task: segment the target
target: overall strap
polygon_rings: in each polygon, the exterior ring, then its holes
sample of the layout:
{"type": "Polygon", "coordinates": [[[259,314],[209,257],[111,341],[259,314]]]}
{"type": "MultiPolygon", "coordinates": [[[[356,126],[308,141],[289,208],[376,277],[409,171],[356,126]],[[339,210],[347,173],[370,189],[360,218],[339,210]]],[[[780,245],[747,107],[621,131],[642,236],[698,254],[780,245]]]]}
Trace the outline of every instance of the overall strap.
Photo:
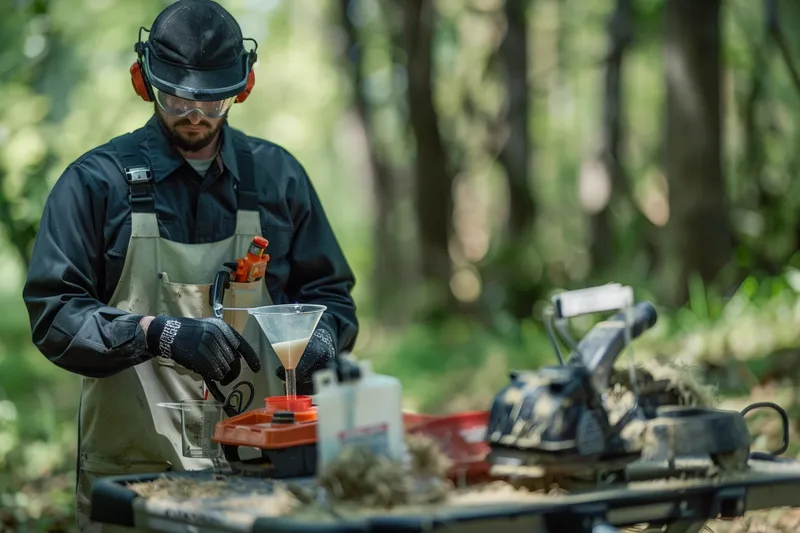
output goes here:
{"type": "Polygon", "coordinates": [[[258,211],[258,193],[255,184],[255,171],[254,167],[253,154],[247,139],[243,134],[236,132],[233,136],[233,144],[235,152],[240,181],[238,194],[239,210],[250,211],[258,211]]]}
{"type": "Polygon", "coordinates": [[[129,199],[133,213],[155,213],[152,183],[153,179],[151,168],[139,148],[141,137],[135,133],[128,133],[110,140],[115,148],[121,161],[129,189],[129,199]]]}

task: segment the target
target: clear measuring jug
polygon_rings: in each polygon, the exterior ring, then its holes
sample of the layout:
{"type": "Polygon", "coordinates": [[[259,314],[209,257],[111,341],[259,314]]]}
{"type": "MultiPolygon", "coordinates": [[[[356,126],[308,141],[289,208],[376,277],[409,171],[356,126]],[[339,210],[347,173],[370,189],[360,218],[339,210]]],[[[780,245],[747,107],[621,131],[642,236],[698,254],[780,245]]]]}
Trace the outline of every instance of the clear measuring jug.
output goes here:
{"type": "Polygon", "coordinates": [[[183,400],[175,403],[167,402],[158,403],[157,406],[173,409],[180,410],[182,443],[182,453],[183,457],[216,459],[222,456],[221,445],[211,440],[216,426],[222,419],[222,404],[213,400],[183,400]]]}

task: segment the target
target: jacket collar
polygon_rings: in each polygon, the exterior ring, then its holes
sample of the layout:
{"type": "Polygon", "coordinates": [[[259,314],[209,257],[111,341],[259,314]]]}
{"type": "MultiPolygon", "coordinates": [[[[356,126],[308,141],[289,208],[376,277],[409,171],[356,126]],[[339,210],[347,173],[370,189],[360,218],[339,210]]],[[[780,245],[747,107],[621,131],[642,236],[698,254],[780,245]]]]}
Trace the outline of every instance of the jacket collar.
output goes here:
{"type": "MultiPolygon", "coordinates": [[[[185,158],[173,147],[165,133],[158,117],[154,114],[148,121],[144,127],[145,133],[143,148],[152,170],[155,181],[159,182],[171,174],[186,162],[185,158]]],[[[238,168],[233,141],[234,132],[226,122],[222,127],[222,135],[221,148],[219,153],[223,166],[229,171],[237,182],[239,179],[238,168]]]]}

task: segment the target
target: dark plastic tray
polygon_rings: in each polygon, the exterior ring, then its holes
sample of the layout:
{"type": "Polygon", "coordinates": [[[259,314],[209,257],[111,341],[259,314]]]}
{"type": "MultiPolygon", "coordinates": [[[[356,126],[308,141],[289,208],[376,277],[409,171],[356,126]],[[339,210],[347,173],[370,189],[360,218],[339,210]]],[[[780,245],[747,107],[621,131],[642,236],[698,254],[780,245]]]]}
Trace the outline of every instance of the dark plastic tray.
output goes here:
{"type": "MultiPolygon", "coordinates": [[[[680,531],[699,531],[708,519],[741,517],[748,510],[800,506],[800,462],[751,461],[751,470],[731,478],[632,482],[626,486],[553,497],[542,502],[496,504],[443,509],[429,515],[409,514],[390,514],[332,523],[301,522],[295,519],[270,517],[244,506],[237,509],[235,522],[226,523],[226,511],[215,510],[213,501],[182,510],[179,504],[171,504],[169,512],[163,513],[127,488],[127,484],[156,479],[163,474],[112,477],[95,482],[92,493],[93,520],[100,522],[130,527],[137,527],[136,517],[144,515],[160,518],[165,525],[163,531],[176,532],[183,525],[186,531],[249,531],[253,533],[306,533],[326,531],[338,533],[395,532],[420,532],[446,528],[451,531],[480,531],[486,528],[501,528],[505,532],[519,531],[546,533],[568,531],[578,533],[591,531],[593,524],[600,522],[622,528],[643,522],[681,525],[680,531]]],[[[232,490],[223,499],[227,502],[253,491],[269,494],[271,482],[263,479],[228,477],[232,490]]],[[[168,474],[207,480],[221,477],[210,473],[168,474]]]]}

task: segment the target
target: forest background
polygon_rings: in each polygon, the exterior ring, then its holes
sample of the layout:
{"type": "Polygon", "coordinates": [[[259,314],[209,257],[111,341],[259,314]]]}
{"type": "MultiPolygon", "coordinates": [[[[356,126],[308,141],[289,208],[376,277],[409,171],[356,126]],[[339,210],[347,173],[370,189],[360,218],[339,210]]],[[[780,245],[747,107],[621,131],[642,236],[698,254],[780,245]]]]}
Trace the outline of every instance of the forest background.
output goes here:
{"type": "MultiPolygon", "coordinates": [[[[789,408],[795,436],[800,415],[797,385],[800,375],[800,138],[800,2],[786,0],[220,0],[241,22],[244,34],[259,41],[258,85],[244,106],[234,106],[229,119],[236,128],[283,145],[305,165],[358,280],[354,293],[362,326],[355,354],[402,380],[407,408],[431,413],[486,408],[511,371],[556,362],[540,320],[543,307],[553,292],[611,282],[625,283],[659,308],[659,324],[636,344],[639,361],[659,356],[694,367],[705,381],[718,387],[722,406],[738,408],[765,396],[789,408]]],[[[33,346],[21,291],[43,204],[63,169],[84,152],[146,122],[153,110],[132,91],[128,71],[139,26],[149,27],[165,0],[0,0],[0,197],[0,446],[0,527],[13,531],[71,531],[80,378],[51,365],[33,346]]],[[[752,416],[751,425],[759,449],[777,447],[779,421],[752,416]]],[[[587,331],[597,316],[576,321],[576,332],[587,331]]],[[[800,444],[794,443],[787,454],[798,456],[800,444]]]]}

